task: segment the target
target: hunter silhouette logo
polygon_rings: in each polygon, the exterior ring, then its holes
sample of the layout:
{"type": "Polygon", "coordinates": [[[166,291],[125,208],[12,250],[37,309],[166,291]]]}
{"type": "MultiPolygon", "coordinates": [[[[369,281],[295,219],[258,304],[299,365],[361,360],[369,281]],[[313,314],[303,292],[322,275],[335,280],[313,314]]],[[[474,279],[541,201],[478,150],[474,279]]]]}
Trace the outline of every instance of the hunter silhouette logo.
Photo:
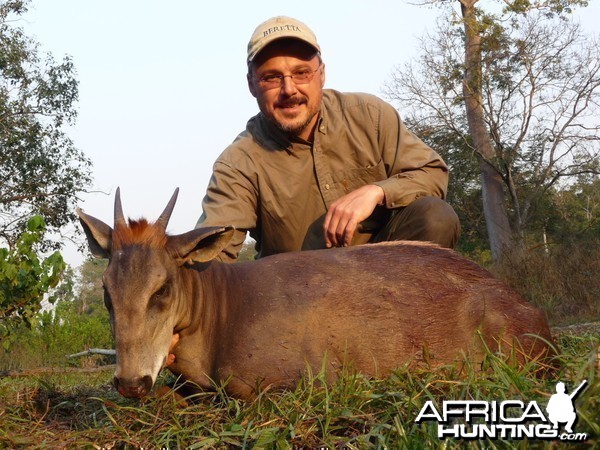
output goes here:
{"type": "Polygon", "coordinates": [[[524,402],[520,400],[490,401],[468,400],[444,400],[439,410],[432,400],[426,401],[414,422],[435,421],[438,425],[438,438],[443,439],[448,438],[471,439],[532,439],[572,441],[586,441],[587,433],[575,433],[572,429],[578,417],[574,405],[574,399],[583,391],[587,384],[585,379],[571,394],[567,394],[565,384],[559,381],[555,386],[556,393],[551,396],[544,411],[536,401],[524,402]],[[564,424],[564,431],[561,433],[559,424],[564,424]]]}
{"type": "Polygon", "coordinates": [[[556,393],[551,396],[546,409],[548,413],[548,417],[553,425],[553,429],[558,429],[558,423],[566,423],[565,431],[569,433],[573,432],[572,428],[577,418],[576,412],[573,403],[574,398],[580,393],[587,383],[586,379],[569,395],[565,393],[565,384],[559,381],[556,385],[556,393]]]}

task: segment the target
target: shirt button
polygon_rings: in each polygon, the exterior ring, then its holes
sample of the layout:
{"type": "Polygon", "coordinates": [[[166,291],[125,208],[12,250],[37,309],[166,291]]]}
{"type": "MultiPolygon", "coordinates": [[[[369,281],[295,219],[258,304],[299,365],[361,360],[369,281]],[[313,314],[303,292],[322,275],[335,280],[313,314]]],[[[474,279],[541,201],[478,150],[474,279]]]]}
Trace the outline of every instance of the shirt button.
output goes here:
{"type": "Polygon", "coordinates": [[[330,185],[329,184],[325,184],[324,187],[327,191],[328,190],[330,189],[330,185]]]}

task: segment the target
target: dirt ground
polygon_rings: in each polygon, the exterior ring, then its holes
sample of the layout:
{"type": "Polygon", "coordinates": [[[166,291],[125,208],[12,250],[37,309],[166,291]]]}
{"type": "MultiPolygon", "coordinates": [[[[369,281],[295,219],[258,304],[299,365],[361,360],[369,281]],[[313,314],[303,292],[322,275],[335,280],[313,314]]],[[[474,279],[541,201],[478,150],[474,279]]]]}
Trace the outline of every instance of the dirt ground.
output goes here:
{"type": "Polygon", "coordinates": [[[600,338],[600,321],[595,322],[581,323],[565,326],[560,326],[552,327],[551,331],[554,336],[560,336],[565,334],[569,334],[580,335],[588,332],[597,334],[600,338]]]}

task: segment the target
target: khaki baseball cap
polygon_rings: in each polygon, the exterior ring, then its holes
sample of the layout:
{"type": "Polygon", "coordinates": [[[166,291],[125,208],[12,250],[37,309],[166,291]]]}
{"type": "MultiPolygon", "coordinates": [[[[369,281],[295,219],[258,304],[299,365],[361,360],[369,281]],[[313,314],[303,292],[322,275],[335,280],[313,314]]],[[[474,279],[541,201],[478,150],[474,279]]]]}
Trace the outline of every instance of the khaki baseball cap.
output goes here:
{"type": "Polygon", "coordinates": [[[248,49],[247,62],[250,63],[256,56],[261,51],[268,45],[274,41],[285,38],[292,38],[300,40],[310,45],[320,52],[320,48],[315,35],[305,24],[295,19],[284,16],[278,16],[265,21],[256,28],[248,44],[248,49]]]}

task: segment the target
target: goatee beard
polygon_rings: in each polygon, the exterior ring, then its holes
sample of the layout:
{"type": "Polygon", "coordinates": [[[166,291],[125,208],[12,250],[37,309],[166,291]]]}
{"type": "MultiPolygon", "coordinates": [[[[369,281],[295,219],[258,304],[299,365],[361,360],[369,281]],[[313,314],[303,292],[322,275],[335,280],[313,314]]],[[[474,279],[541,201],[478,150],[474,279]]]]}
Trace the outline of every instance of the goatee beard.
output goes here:
{"type": "Polygon", "coordinates": [[[297,138],[309,125],[315,116],[313,115],[308,117],[305,121],[299,124],[283,124],[277,121],[273,118],[269,118],[272,124],[278,129],[284,133],[290,138],[297,138]]]}

